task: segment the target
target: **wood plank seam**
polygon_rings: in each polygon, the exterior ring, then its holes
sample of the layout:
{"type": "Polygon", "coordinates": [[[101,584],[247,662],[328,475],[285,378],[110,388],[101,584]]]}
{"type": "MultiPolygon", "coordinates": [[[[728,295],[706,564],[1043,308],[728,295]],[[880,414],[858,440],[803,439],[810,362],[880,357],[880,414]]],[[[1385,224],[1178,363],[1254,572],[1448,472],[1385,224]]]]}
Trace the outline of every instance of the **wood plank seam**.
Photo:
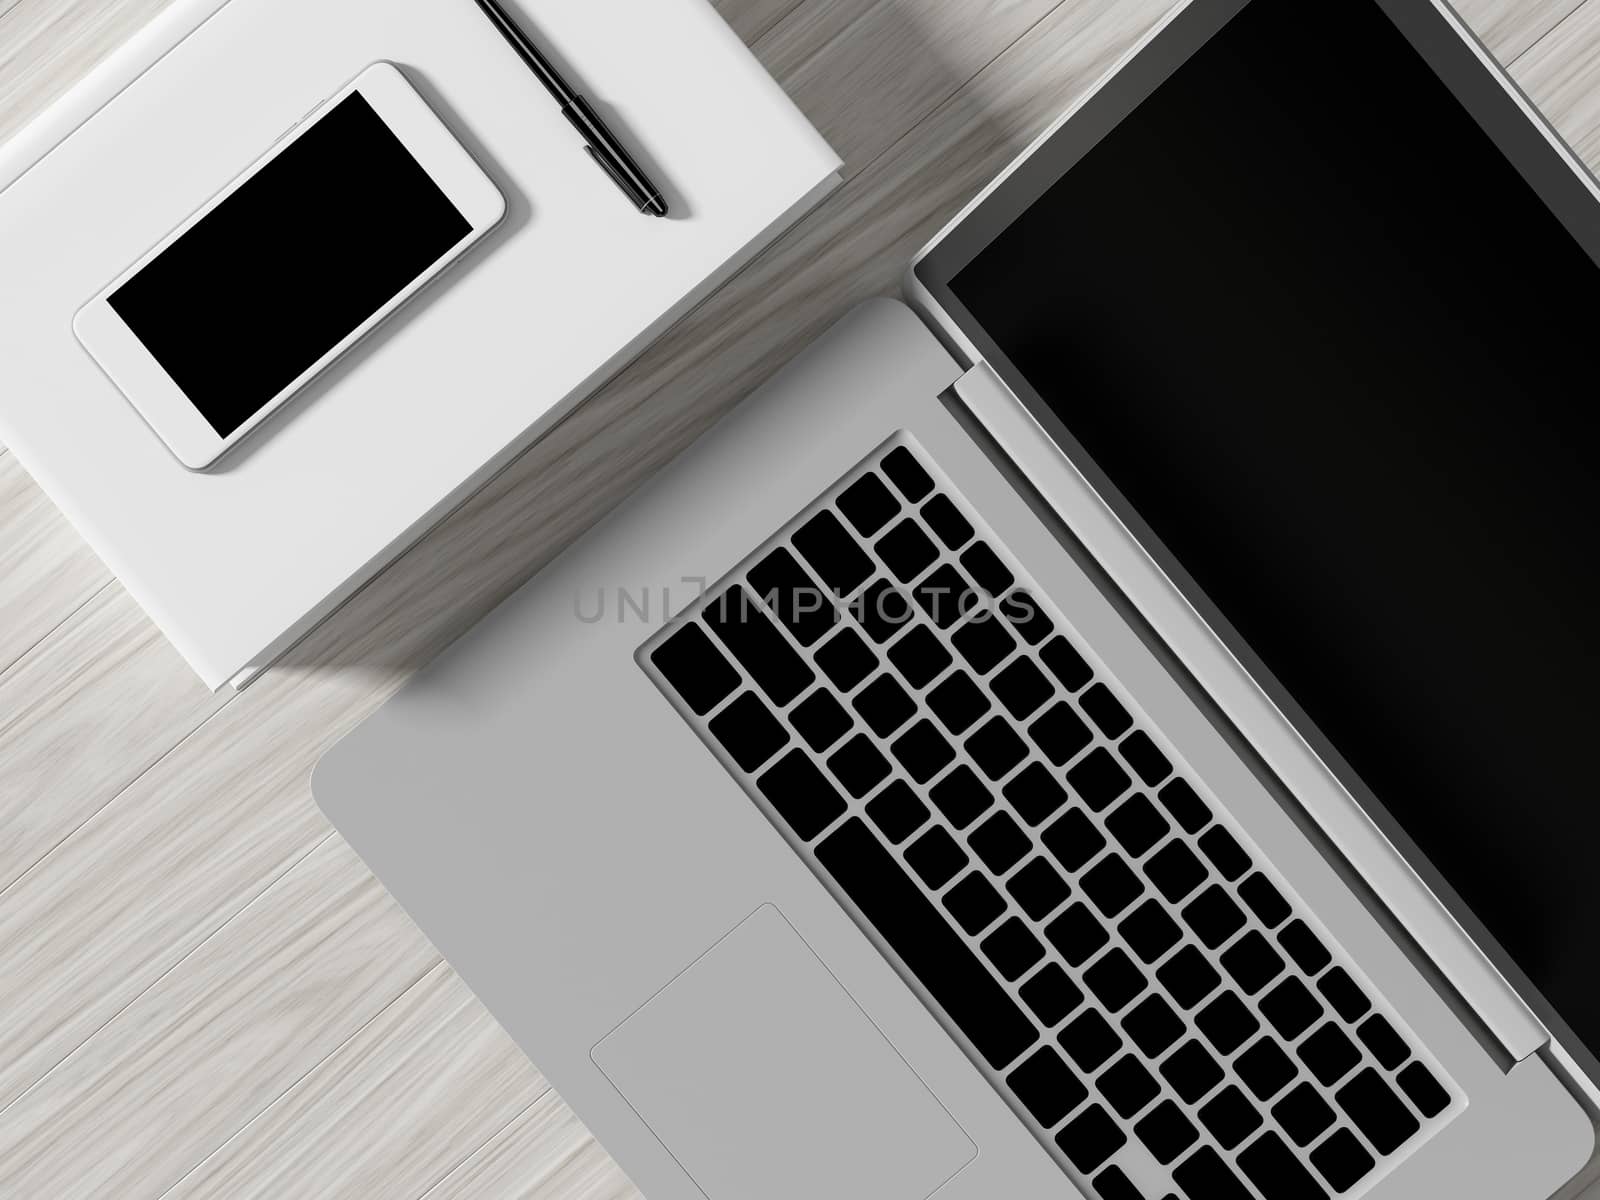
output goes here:
{"type": "MultiPolygon", "coordinates": [[[[185,732],[169,747],[124,783],[110,796],[40,855],[14,878],[0,887],[0,902],[3,902],[8,893],[35,871],[43,867],[57,850],[143,779],[151,771],[175,754],[208,724],[220,715],[232,698],[218,706],[185,732]]],[[[95,600],[109,589],[114,581],[110,581],[86,600],[55,627],[57,631],[79,613],[85,611],[95,600]]],[[[49,638],[42,638],[28,653],[33,654],[49,638]]],[[[21,664],[21,657],[13,666],[21,664]]],[[[6,672],[0,672],[1,679],[6,672]]]]}
{"type": "Polygon", "coordinates": [[[1566,25],[1571,22],[1592,5],[1600,2],[1600,0],[1581,0],[1581,2],[1561,16],[1557,21],[1526,47],[1504,65],[1508,74],[1523,59],[1555,35],[1566,25]]]}
{"type": "MultiPolygon", "coordinates": [[[[116,582],[114,578],[108,578],[105,582],[63,614],[57,622],[14,656],[10,662],[0,665],[0,681],[54,639],[58,632],[99,598],[116,582]]],[[[5,889],[0,889],[1,896],[5,889]]]]}
{"type": "Polygon", "coordinates": [[[35,1091],[49,1078],[77,1055],[105,1029],[133,1007],[165,979],[257,904],[321,847],[338,835],[331,829],[269,880],[223,921],[197,941],[194,945],[112,1013],[4,1105],[0,1105],[0,1118],[35,1091]]]}
{"type": "MultiPolygon", "coordinates": [[[[416,977],[323,1057],[312,1064],[257,1113],[211,1151],[203,1156],[161,1193],[157,1200],[171,1195],[209,1162],[217,1157],[285,1101],[327,1062],[359,1039],[361,1035],[410,994],[425,983],[433,972],[449,968],[441,956],[416,977]]],[[[430,1191],[439,1186],[486,1143],[549,1095],[553,1090],[546,1080],[544,1087],[506,1121],[489,1133],[484,1140],[461,1155],[446,1167],[438,1180],[429,1186],[430,1191]]]]}

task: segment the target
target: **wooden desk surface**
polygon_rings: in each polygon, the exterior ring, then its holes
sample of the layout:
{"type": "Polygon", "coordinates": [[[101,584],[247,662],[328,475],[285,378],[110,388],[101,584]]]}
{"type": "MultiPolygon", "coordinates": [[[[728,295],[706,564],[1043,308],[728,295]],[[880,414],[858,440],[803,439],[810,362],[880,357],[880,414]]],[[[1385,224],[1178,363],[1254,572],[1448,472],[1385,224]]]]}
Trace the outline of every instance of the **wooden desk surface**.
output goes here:
{"type": "MultiPolygon", "coordinates": [[[[19,467],[0,447],[0,1197],[59,1200],[75,1197],[529,1197],[589,1200],[635,1195],[630,1184],[323,819],[308,789],[315,760],[437,652],[855,302],[894,289],[909,254],[1171,5],[1172,0],[719,0],[720,9],[846,160],[845,187],[376,581],[261,682],[241,695],[208,695],[19,467]]],[[[1600,163],[1600,0],[1462,0],[1467,19],[1592,167],[1600,163]]],[[[7,137],[167,0],[0,0],[0,138],[7,137]]]]}

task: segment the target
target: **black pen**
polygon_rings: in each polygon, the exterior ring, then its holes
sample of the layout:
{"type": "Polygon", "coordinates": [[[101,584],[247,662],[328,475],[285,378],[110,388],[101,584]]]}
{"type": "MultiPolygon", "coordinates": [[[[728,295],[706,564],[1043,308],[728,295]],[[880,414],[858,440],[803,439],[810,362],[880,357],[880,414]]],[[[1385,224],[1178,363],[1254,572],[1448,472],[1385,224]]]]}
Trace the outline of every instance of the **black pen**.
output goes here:
{"type": "Polygon", "coordinates": [[[641,169],[583,96],[571,87],[517,23],[496,0],[475,0],[481,9],[561,107],[561,112],[585,140],[585,150],[640,212],[660,217],[667,215],[668,207],[660,191],[641,169]]]}

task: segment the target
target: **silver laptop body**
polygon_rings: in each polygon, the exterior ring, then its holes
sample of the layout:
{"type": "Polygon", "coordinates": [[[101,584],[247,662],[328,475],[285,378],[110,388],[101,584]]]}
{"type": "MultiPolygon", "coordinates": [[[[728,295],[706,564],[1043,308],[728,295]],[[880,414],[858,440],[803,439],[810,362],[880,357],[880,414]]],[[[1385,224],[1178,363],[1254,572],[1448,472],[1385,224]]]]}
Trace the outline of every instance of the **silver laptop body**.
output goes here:
{"type": "MultiPolygon", "coordinates": [[[[909,300],[861,306],[435,662],[320,763],[313,787],[329,817],[651,1200],[1088,1196],[1125,1200],[1363,1196],[1520,1200],[1575,1193],[1591,1162],[1599,1090],[1536,1002],[1518,992],[1427,867],[1400,852],[1370,796],[1359,802],[1121,520],[1054,431],[981,355],[918,268],[954,238],[988,239],[1005,181],[1068,144],[1085,105],[1187,57],[1184,40],[1238,11],[1242,0],[1198,0],[1153,35],[923,251],[906,280],[909,300]]],[[[1441,6],[1442,27],[1483,53],[1441,6]]]]}

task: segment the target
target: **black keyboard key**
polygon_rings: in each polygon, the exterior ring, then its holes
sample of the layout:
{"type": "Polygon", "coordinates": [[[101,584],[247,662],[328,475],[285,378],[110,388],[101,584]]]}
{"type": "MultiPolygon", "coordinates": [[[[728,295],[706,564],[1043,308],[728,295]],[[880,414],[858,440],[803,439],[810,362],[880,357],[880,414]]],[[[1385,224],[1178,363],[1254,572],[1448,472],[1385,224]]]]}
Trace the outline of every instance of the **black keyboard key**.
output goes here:
{"type": "Polygon", "coordinates": [[[1161,1166],[1168,1165],[1198,1140],[1198,1132],[1193,1124],[1177,1105],[1170,1100],[1163,1100],[1135,1124],[1134,1133],[1161,1166]]]}
{"type": "Polygon", "coordinates": [[[953,567],[947,564],[938,567],[912,589],[913,600],[938,628],[947,629],[971,612],[981,599],[970,587],[964,577],[953,567]]]}
{"type": "Polygon", "coordinates": [[[1143,963],[1153,964],[1181,940],[1182,934],[1177,924],[1157,901],[1150,899],[1139,905],[1118,926],[1124,939],[1143,963]]]}
{"type": "Polygon", "coordinates": [[[1239,1169],[1262,1194],[1265,1200],[1326,1200],[1326,1193],[1277,1134],[1269,1130],[1238,1155],[1239,1169]]]}
{"type": "Polygon", "coordinates": [[[1004,785],[1003,794],[1018,816],[1030,826],[1037,826],[1056,813],[1067,803],[1068,796],[1065,790],[1042,764],[1035,762],[1026,766],[1004,785]]]}
{"type": "Polygon", "coordinates": [[[1342,1194],[1350,1190],[1373,1169],[1376,1161],[1350,1130],[1341,1128],[1310,1153],[1312,1164],[1336,1193],[1342,1194]]]}
{"type": "Polygon", "coordinates": [[[1198,795],[1188,781],[1180,777],[1169,782],[1159,790],[1158,797],[1171,816],[1186,833],[1195,834],[1212,819],[1209,807],[1198,795]]]}
{"type": "Polygon", "coordinates": [[[1087,1089],[1054,1048],[1047,1045],[1042,1046],[1015,1068],[1006,1078],[1006,1082],[1020,1103],[1045,1129],[1051,1129],[1088,1097],[1087,1089]]]}
{"type": "Polygon", "coordinates": [[[975,535],[973,528],[949,497],[937,495],[925,503],[922,509],[923,518],[940,540],[951,550],[957,550],[975,535]]]}
{"type": "Polygon", "coordinates": [[[1132,727],[1133,721],[1127,710],[1104,683],[1097,683],[1086,691],[1079,699],[1085,713],[1108,738],[1115,740],[1120,737],[1132,727]]]}
{"type": "Polygon", "coordinates": [[[1118,748],[1123,759],[1147,786],[1154,786],[1171,774],[1171,764],[1149,735],[1144,730],[1135,730],[1123,739],[1118,748]]]}
{"type": "Polygon", "coordinates": [[[866,796],[888,777],[891,771],[890,765],[874,743],[865,734],[857,734],[846,742],[828,758],[827,765],[852,798],[859,799],[866,796]]]}
{"type": "Polygon", "coordinates": [[[1186,843],[1180,840],[1173,840],[1154,855],[1144,865],[1145,874],[1167,901],[1175,904],[1192,894],[1208,876],[1208,869],[1186,843]]]}
{"type": "Polygon", "coordinates": [[[1193,946],[1185,946],[1172,955],[1157,971],[1158,980],[1169,996],[1184,1010],[1192,1009],[1213,992],[1221,982],[1221,976],[1201,952],[1193,946]]]}
{"type": "Polygon", "coordinates": [[[1064,1126],[1056,1136],[1056,1142],[1075,1169],[1085,1175],[1092,1173],[1102,1165],[1126,1143],[1127,1136],[1108,1113],[1096,1103],[1087,1107],[1064,1126]]]}
{"type": "Polygon", "coordinates": [[[1068,872],[1077,872],[1097,855],[1107,844],[1105,837],[1081,809],[1071,808],[1044,831],[1041,838],[1046,848],[1068,872]]]}
{"type": "Polygon", "coordinates": [[[1098,747],[1081,758],[1067,773],[1068,782],[1091,809],[1097,812],[1103,811],[1128,790],[1131,780],[1127,773],[1103,747],[1098,747]]]}
{"type": "Polygon", "coordinates": [[[860,818],[850,818],[816,846],[816,857],[848,896],[991,1068],[998,1070],[1010,1064],[1038,1039],[1033,1023],[888,852],[860,818]]]}
{"type": "Polygon", "coordinates": [[[1021,720],[1035,712],[1054,695],[1054,688],[1050,681],[1030,659],[1018,658],[990,679],[990,686],[995,696],[1014,718],[1021,720]]]}
{"type": "Polygon", "coordinates": [[[1324,998],[1343,1021],[1352,1025],[1366,1014],[1372,1007],[1370,1000],[1343,967],[1335,966],[1319,979],[1317,985],[1324,998]]]}
{"type": "Polygon", "coordinates": [[[994,717],[976,731],[966,742],[967,751],[977,765],[990,780],[1000,780],[1027,757],[1027,748],[1009,724],[1001,717],[994,717]]]}
{"type": "Polygon", "coordinates": [[[1385,1017],[1375,1013],[1360,1025],[1357,1030],[1358,1036],[1385,1070],[1395,1070],[1409,1057],[1409,1050],[1404,1041],[1385,1017]]]}
{"type": "Polygon", "coordinates": [[[1332,961],[1332,956],[1317,936],[1303,920],[1295,919],[1278,934],[1279,943],[1303,972],[1310,976],[1315,976],[1332,961]]]}
{"type": "Polygon", "coordinates": [[[918,625],[912,629],[888,650],[889,661],[909,685],[919,689],[925,687],[940,675],[952,661],[949,651],[926,626],[918,625]]]}
{"type": "Polygon", "coordinates": [[[1106,817],[1106,827],[1127,853],[1136,860],[1149,852],[1169,832],[1170,826],[1146,795],[1136,794],[1120,805],[1106,817]]]}
{"type": "Polygon", "coordinates": [[[1053,962],[1047,964],[1021,985],[1019,995],[1041,1024],[1048,1028],[1055,1026],[1076,1010],[1083,1000],[1083,993],[1060,966],[1053,962]]]}
{"type": "Polygon", "coordinates": [[[1077,1067],[1086,1074],[1092,1073],[1112,1057],[1123,1044],[1121,1037],[1096,1009],[1088,1009],[1067,1024],[1060,1034],[1058,1041],[1077,1067]]]}
{"type": "Polygon", "coordinates": [[[1116,1014],[1146,989],[1146,980],[1143,972],[1122,949],[1114,947],[1084,971],[1083,978],[1085,985],[1108,1013],[1116,1014]]]}
{"type": "Polygon", "coordinates": [[[789,740],[788,733],[759,698],[750,692],[744,692],[709,721],[709,730],[744,772],[752,772],[778,752],[789,740]]]}
{"type": "Polygon", "coordinates": [[[1004,594],[1014,581],[1013,573],[986,543],[979,541],[970,546],[960,557],[960,562],[967,572],[983,590],[993,597],[998,597],[1004,594]]]}
{"type": "Polygon", "coordinates": [[[944,828],[935,825],[908,846],[905,852],[906,861],[930,889],[938,890],[956,876],[970,861],[966,853],[944,828]]]}
{"type": "Polygon", "coordinates": [[[883,579],[875,581],[850,603],[850,611],[872,641],[879,644],[889,641],[915,617],[910,598],[883,579]]]}
{"type": "Polygon", "coordinates": [[[1329,1021],[1307,1037],[1295,1051],[1315,1079],[1324,1086],[1331,1086],[1350,1072],[1363,1060],[1360,1050],[1338,1025],[1329,1021]]]}
{"type": "Polygon", "coordinates": [[[951,734],[959,735],[965,732],[990,710],[990,699],[972,680],[964,670],[956,669],[926,695],[928,706],[951,734]]]}
{"type": "Polygon", "coordinates": [[[1079,902],[1071,905],[1052,921],[1044,930],[1046,937],[1069,965],[1076,967],[1087,961],[1109,941],[1109,935],[1085,904],[1079,902]]]}
{"type": "Polygon", "coordinates": [[[1073,646],[1064,637],[1057,637],[1046,643],[1039,652],[1041,660],[1067,691],[1075,692],[1086,685],[1093,677],[1093,671],[1073,646]]]}
{"type": "Polygon", "coordinates": [[[1006,889],[1031,921],[1042,921],[1064,903],[1072,892],[1070,886],[1050,863],[1042,857],[1035,857],[1017,871],[1006,884],[1006,889]]]}
{"type": "Polygon", "coordinates": [[[1185,1103],[1194,1105],[1224,1080],[1225,1074],[1222,1068],[1199,1041],[1191,1039],[1174,1051],[1158,1068],[1162,1076],[1185,1103]]]}
{"type": "Polygon", "coordinates": [[[1043,945],[1024,922],[1020,918],[1013,916],[1004,921],[980,943],[980,948],[1002,978],[1009,982],[1019,979],[1043,959],[1045,952],[1043,945]]]}
{"type": "Polygon", "coordinates": [[[922,784],[934,777],[955,759],[955,751],[930,721],[923,719],[914,724],[891,744],[891,752],[915,783],[922,784]]]}
{"type": "Polygon", "coordinates": [[[865,805],[865,812],[891,844],[899,845],[926,823],[930,815],[927,807],[912,789],[903,781],[898,779],[892,781],[865,805]]]}
{"type": "Polygon", "coordinates": [[[1263,1037],[1237,1057],[1233,1066],[1240,1079],[1257,1099],[1265,1101],[1277,1094],[1295,1078],[1298,1069],[1275,1041],[1268,1037],[1263,1037]]]}
{"type": "Polygon", "coordinates": [[[885,674],[879,676],[860,691],[852,701],[852,706],[872,732],[880,737],[886,737],[903,726],[917,711],[917,704],[893,677],[885,674]]]}
{"type": "Polygon", "coordinates": [[[757,788],[802,841],[809,842],[847,811],[848,805],[804,750],[796,748],[783,757],[756,780],[757,788]]]}
{"type": "Polygon", "coordinates": [[[999,918],[1008,909],[1005,900],[988,879],[978,871],[973,871],[945,893],[941,901],[960,927],[969,935],[975,936],[999,918]]]}
{"type": "Polygon", "coordinates": [[[933,480],[909,449],[902,446],[890,451],[883,459],[880,466],[905,498],[915,504],[934,490],[933,480]]]}
{"type": "Polygon", "coordinates": [[[1187,1027],[1183,1020],[1161,996],[1152,993],[1130,1009],[1121,1021],[1123,1031],[1146,1059],[1155,1059],[1183,1037],[1187,1027]]]}
{"type": "Polygon", "coordinates": [[[1053,623],[1038,600],[1028,592],[1018,590],[1008,595],[1000,605],[1001,611],[1019,637],[1029,645],[1037,645],[1054,633],[1053,623]]]}
{"type": "Polygon", "coordinates": [[[811,646],[833,629],[839,619],[837,607],[826,591],[808,575],[788,550],[780,548],[750,570],[748,577],[749,585],[758,598],[768,606],[802,646],[811,646]]]}
{"type": "Polygon", "coordinates": [[[1048,761],[1057,766],[1062,766],[1075,758],[1092,743],[1092,734],[1073,708],[1065,702],[1057,702],[1033,720],[1028,727],[1029,735],[1048,761]]]}
{"type": "Polygon", "coordinates": [[[1118,1115],[1126,1119],[1133,1117],[1157,1098],[1161,1089],[1154,1077],[1137,1058],[1130,1054],[1122,1057],[1099,1076],[1096,1083],[1102,1097],[1118,1115]]]}
{"type": "Polygon", "coordinates": [[[855,630],[847,628],[841,630],[814,652],[817,664],[840,692],[850,692],[876,669],[878,662],[875,654],[855,630]]]}
{"type": "Polygon", "coordinates": [[[736,586],[705,610],[703,618],[712,632],[776,705],[784,706],[797,697],[815,678],[815,674],[770,619],[759,610],[746,588],[736,586]]]}
{"type": "Polygon", "coordinates": [[[1099,1200],[1143,1200],[1139,1191],[1120,1168],[1114,1164],[1107,1167],[1093,1179],[1092,1183],[1099,1200]]]}
{"type": "Polygon", "coordinates": [[[1273,1116],[1295,1144],[1303,1148],[1313,1143],[1335,1123],[1336,1115],[1331,1107],[1310,1083],[1300,1082],[1272,1107],[1273,1116]]]}
{"type": "Polygon", "coordinates": [[[1211,1146],[1203,1146],[1173,1170],[1173,1178],[1188,1200],[1253,1200],[1249,1192],[1227,1164],[1211,1146]]]}
{"type": "Polygon", "coordinates": [[[1239,883],[1239,896],[1268,930],[1274,929],[1291,916],[1291,908],[1277,887],[1260,872],[1255,872],[1239,883]]]}
{"type": "Polygon", "coordinates": [[[1105,917],[1114,917],[1126,910],[1144,891],[1143,882],[1127,865],[1121,857],[1113,854],[1106,857],[1082,875],[1079,886],[1105,917]]]}
{"type": "Polygon", "coordinates": [[[1195,1020],[1197,1027],[1219,1053],[1226,1055],[1236,1050],[1260,1028],[1260,1023],[1252,1011],[1233,992],[1224,992],[1211,1001],[1197,1013],[1195,1020]]]}
{"type": "Polygon", "coordinates": [[[699,625],[691,622],[685,625],[662,643],[650,656],[652,663],[695,715],[703,716],[739,687],[740,676],[699,625]]]}
{"type": "Polygon", "coordinates": [[[819,753],[833,745],[853,727],[853,720],[829,691],[819,688],[793,709],[790,715],[795,729],[810,748],[819,753]]]}
{"type": "Polygon", "coordinates": [[[1361,1071],[1349,1082],[1335,1092],[1334,1100],[1378,1152],[1383,1155],[1392,1154],[1420,1130],[1420,1123],[1394,1091],[1375,1070],[1369,1067],[1361,1071]]]}
{"type": "Polygon", "coordinates": [[[909,583],[920,575],[938,559],[939,549],[915,520],[908,518],[896,525],[876,542],[875,548],[878,555],[897,579],[904,583],[909,583]]]}
{"type": "Polygon", "coordinates": [[[1218,1092],[1199,1109],[1198,1115],[1202,1124],[1224,1150],[1232,1150],[1263,1124],[1263,1119],[1255,1105],[1237,1086],[1231,1084],[1218,1092]]]}
{"type": "Polygon", "coordinates": [[[1285,1040],[1293,1041],[1309,1028],[1324,1012],[1322,1005],[1298,977],[1291,977],[1278,984],[1259,1001],[1262,1014],[1285,1040]]]}
{"type": "Polygon", "coordinates": [[[792,542],[801,555],[826,585],[838,595],[848,595],[869,578],[873,569],[872,561],[832,511],[823,511],[812,518],[795,532],[792,542]]]}
{"type": "Polygon", "coordinates": [[[876,474],[868,473],[841,493],[836,504],[846,518],[863,537],[870,537],[883,527],[900,512],[901,505],[899,500],[876,474]]]}
{"type": "Polygon", "coordinates": [[[1252,996],[1258,993],[1282,973],[1285,967],[1284,960],[1260,932],[1252,929],[1240,938],[1222,954],[1220,960],[1224,969],[1243,993],[1252,996]]]}
{"type": "Polygon", "coordinates": [[[968,835],[968,845],[992,874],[998,877],[1005,874],[1032,851],[1032,841],[1008,812],[1001,811],[988,818],[968,835]]]}
{"type": "Polygon", "coordinates": [[[1198,843],[1201,850],[1222,877],[1230,882],[1237,880],[1251,868],[1250,858],[1230,832],[1219,825],[1209,830],[1200,837],[1198,843]]]}
{"type": "Polygon", "coordinates": [[[972,667],[977,674],[986,675],[1001,663],[1015,649],[1016,641],[999,618],[984,610],[980,610],[952,634],[952,641],[957,651],[972,667]]]}
{"type": "Polygon", "coordinates": [[[929,794],[932,801],[955,829],[963,830],[994,804],[993,792],[964,764],[958,766],[931,788],[929,794]]]}
{"type": "Polygon", "coordinates": [[[1434,1117],[1450,1106],[1449,1094],[1426,1067],[1419,1062],[1413,1062],[1400,1071],[1396,1079],[1400,1088],[1425,1119],[1434,1117]]]}
{"type": "Polygon", "coordinates": [[[1181,910],[1182,917],[1207,949],[1217,949],[1247,924],[1245,915],[1226,890],[1219,885],[1212,884],[1181,910]]]}

